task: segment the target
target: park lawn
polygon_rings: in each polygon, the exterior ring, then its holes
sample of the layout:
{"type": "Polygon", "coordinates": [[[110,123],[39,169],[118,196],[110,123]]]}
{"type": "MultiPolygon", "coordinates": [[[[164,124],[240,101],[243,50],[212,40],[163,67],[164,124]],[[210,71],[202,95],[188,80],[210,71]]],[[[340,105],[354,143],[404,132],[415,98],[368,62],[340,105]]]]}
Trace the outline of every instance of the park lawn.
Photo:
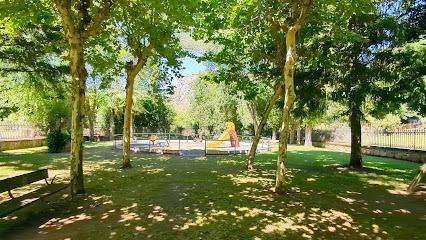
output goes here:
{"type": "MultiPolygon", "coordinates": [[[[133,154],[132,159],[133,168],[125,170],[119,169],[121,165],[121,151],[111,149],[111,142],[85,144],[85,185],[88,193],[78,197],[72,202],[65,191],[42,204],[37,203],[24,209],[9,217],[0,219],[0,239],[283,239],[418,239],[423,239],[426,234],[426,195],[424,189],[411,197],[400,193],[419,171],[419,164],[384,158],[364,156],[365,171],[360,172],[348,171],[349,154],[330,151],[325,149],[289,146],[289,193],[282,196],[272,193],[276,163],[276,153],[258,155],[255,164],[257,171],[246,171],[246,156],[235,156],[196,158],[185,158],[169,155],[133,154]]],[[[69,166],[68,153],[48,154],[44,148],[0,152],[0,179],[45,167],[58,172],[68,171],[69,166]]]]}

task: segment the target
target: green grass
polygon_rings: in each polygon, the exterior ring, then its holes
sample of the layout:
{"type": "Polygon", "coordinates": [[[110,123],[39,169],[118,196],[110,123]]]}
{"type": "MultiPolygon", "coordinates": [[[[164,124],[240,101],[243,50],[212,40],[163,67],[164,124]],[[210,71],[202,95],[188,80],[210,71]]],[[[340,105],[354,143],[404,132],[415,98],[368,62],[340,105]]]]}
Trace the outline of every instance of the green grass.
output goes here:
{"type": "MultiPolygon", "coordinates": [[[[348,171],[345,167],[349,161],[349,154],[329,151],[324,149],[289,146],[288,169],[289,193],[281,196],[269,191],[273,187],[276,164],[276,153],[258,155],[255,164],[257,171],[246,171],[246,156],[209,157],[205,158],[182,158],[177,156],[134,154],[132,158],[133,169],[120,170],[121,151],[111,149],[111,143],[94,143],[85,145],[85,185],[88,193],[80,196],[73,202],[65,194],[39,207],[19,212],[14,216],[0,220],[0,236],[4,235],[8,239],[219,239],[337,239],[422,239],[426,234],[426,206],[423,192],[410,196],[399,194],[398,190],[406,188],[411,180],[419,171],[419,164],[384,158],[364,156],[365,171],[358,172],[348,171]]],[[[68,154],[47,154],[45,147],[28,150],[19,150],[0,153],[0,178],[46,167],[58,172],[68,171],[68,154]]]]}

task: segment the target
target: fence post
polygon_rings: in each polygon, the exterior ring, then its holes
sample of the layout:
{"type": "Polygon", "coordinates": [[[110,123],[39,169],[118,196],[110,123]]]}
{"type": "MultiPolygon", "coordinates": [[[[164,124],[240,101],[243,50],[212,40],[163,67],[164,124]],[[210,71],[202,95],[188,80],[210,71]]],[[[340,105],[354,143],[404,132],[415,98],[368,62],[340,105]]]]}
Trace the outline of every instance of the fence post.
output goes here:
{"type": "Polygon", "coordinates": [[[414,129],[414,141],[413,150],[416,150],[416,129],[414,129]]]}
{"type": "Polygon", "coordinates": [[[392,137],[391,139],[392,134],[390,132],[389,135],[389,139],[390,145],[389,143],[390,147],[391,149],[392,147],[392,137]]]}
{"type": "Polygon", "coordinates": [[[207,139],[204,140],[205,144],[205,156],[207,156],[206,145],[207,143],[207,139]]]}
{"type": "Polygon", "coordinates": [[[268,150],[267,148],[268,152],[271,150],[270,147],[270,139],[268,139],[268,150]]]}

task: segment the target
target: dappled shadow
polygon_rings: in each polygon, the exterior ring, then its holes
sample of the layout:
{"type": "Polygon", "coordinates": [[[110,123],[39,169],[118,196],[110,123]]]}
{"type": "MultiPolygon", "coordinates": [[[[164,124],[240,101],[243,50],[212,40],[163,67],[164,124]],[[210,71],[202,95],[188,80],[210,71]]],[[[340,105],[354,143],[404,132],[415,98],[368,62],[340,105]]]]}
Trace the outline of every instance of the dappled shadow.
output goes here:
{"type": "MultiPolygon", "coordinates": [[[[30,217],[26,221],[32,223],[23,231],[19,228],[25,221],[6,230],[8,239],[174,239],[275,239],[279,238],[298,239],[408,239],[419,239],[426,234],[425,223],[426,210],[424,195],[411,196],[392,194],[387,191],[396,189],[395,184],[401,184],[411,178],[415,168],[394,168],[402,171],[392,171],[386,164],[374,166],[379,168],[360,172],[344,169],[347,156],[324,151],[293,151],[289,153],[288,170],[288,183],[289,193],[281,196],[271,192],[275,180],[276,154],[260,154],[255,163],[258,171],[246,171],[246,156],[186,158],[164,155],[136,154],[132,156],[132,169],[120,169],[121,159],[114,151],[101,154],[94,148],[85,153],[86,188],[89,194],[80,196],[73,203],[66,198],[52,211],[48,209],[30,217]]],[[[22,218],[21,213],[16,213],[17,218],[22,218]]]]}

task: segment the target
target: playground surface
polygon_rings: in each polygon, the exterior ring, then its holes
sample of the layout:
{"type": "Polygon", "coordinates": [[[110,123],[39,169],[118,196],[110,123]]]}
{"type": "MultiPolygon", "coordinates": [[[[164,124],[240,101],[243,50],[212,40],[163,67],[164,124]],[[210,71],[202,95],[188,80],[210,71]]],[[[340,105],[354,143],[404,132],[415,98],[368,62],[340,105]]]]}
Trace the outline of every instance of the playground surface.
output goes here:
{"type": "MultiPolygon", "coordinates": [[[[168,154],[175,154],[180,155],[189,156],[195,153],[196,156],[203,155],[234,155],[248,154],[250,151],[252,143],[240,141],[240,147],[232,147],[230,141],[223,141],[223,143],[213,148],[208,147],[209,144],[217,142],[217,140],[211,140],[195,141],[191,139],[185,140],[168,140],[169,144],[170,142],[169,147],[165,147],[157,146],[156,142],[165,142],[165,139],[159,139],[153,144],[150,140],[146,139],[147,140],[135,140],[131,141],[131,150],[134,152],[157,153],[168,154]]],[[[268,152],[269,147],[267,143],[259,143],[258,145],[257,152],[268,152]]],[[[115,148],[122,149],[123,146],[121,141],[117,141],[115,144],[115,148]]]]}

